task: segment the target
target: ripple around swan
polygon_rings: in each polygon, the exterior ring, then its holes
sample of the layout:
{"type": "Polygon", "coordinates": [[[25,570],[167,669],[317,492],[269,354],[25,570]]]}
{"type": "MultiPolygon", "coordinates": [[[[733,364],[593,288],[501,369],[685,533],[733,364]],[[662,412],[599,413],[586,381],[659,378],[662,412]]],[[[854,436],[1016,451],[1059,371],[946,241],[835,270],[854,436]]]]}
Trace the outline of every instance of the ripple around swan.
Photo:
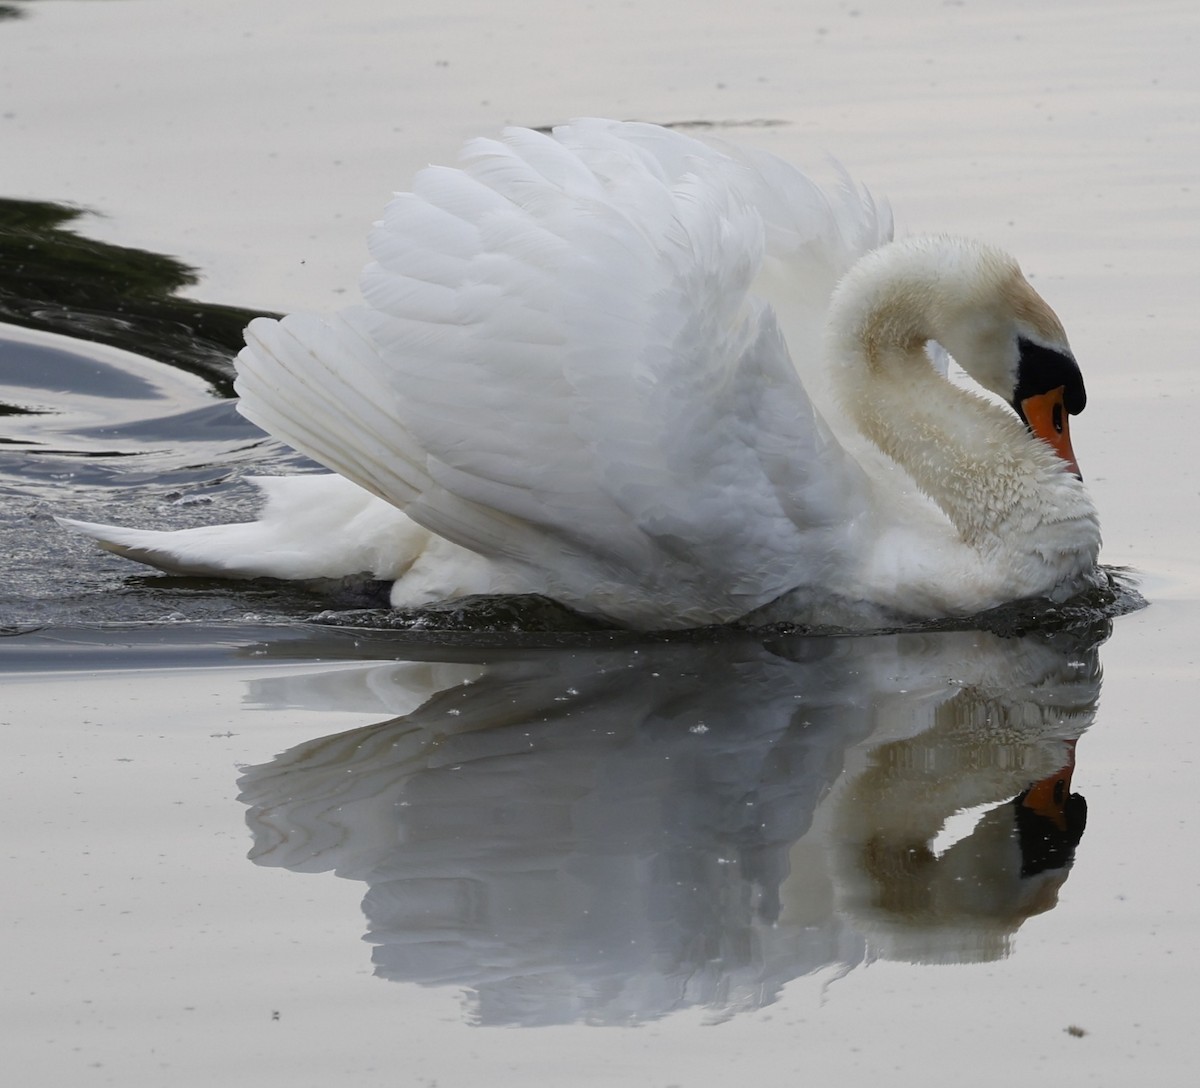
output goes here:
{"type": "Polygon", "coordinates": [[[88,239],[70,229],[83,210],[49,202],[0,199],[0,525],[0,629],[21,630],[45,624],[142,622],[162,619],[231,620],[248,612],[294,617],[315,611],[323,599],[307,587],[266,584],[236,586],[211,580],[153,578],[61,531],[53,514],[171,528],[253,516],[254,491],[238,481],[245,472],[264,474],[312,469],[312,464],[255,429],[234,411],[232,356],[242,342],[242,328],[258,311],[201,303],[178,294],[197,280],[193,270],[171,257],[88,239]]]}
{"type": "Polygon", "coordinates": [[[384,608],[325,610],[312,617],[315,624],[371,632],[400,641],[419,640],[445,645],[529,645],[602,644],[625,638],[632,641],[701,642],[747,638],[768,639],[793,636],[824,637],[885,635],[906,632],[942,632],[978,630],[1005,637],[1062,632],[1105,637],[1112,618],[1143,608],[1146,603],[1128,570],[1104,568],[1104,583],[1062,602],[1039,599],[1013,602],[970,616],[905,624],[884,624],[872,629],[814,628],[786,621],[756,622],[752,616],[742,623],[680,631],[640,632],[616,630],[541,595],[474,596],[408,611],[384,608]]]}

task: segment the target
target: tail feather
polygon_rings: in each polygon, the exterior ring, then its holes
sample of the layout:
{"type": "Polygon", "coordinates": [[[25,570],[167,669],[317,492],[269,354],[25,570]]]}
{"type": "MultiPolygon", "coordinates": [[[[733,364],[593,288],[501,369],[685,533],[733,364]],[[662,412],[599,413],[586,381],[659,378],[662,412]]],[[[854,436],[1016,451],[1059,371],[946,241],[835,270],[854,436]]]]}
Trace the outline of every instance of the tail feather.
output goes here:
{"type": "Polygon", "coordinates": [[[297,580],[344,577],[362,574],[381,579],[396,579],[406,572],[428,543],[429,533],[399,511],[336,475],[252,478],[267,499],[259,521],[213,525],[170,531],[137,529],[61,518],[55,519],[65,528],[89,537],[108,551],[171,573],[232,578],[268,577],[297,580]]]}

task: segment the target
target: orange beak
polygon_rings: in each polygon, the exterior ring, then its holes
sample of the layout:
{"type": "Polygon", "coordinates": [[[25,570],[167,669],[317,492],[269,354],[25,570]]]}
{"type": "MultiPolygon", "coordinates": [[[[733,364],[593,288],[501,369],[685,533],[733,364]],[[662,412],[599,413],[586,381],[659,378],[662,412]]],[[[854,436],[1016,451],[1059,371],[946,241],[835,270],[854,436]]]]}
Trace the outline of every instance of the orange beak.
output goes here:
{"type": "Polygon", "coordinates": [[[1020,803],[1042,817],[1050,821],[1060,830],[1066,830],[1066,817],[1065,804],[1070,792],[1070,787],[1074,766],[1075,740],[1067,742],[1068,758],[1066,764],[1055,773],[1033,784],[1026,791],[1020,803]]]}
{"type": "Polygon", "coordinates": [[[1078,478],[1082,477],[1072,449],[1069,433],[1069,416],[1064,403],[1065,387],[1061,387],[1046,393],[1026,398],[1020,404],[1028,426],[1034,435],[1048,444],[1067,465],[1072,473],[1078,478]]]}

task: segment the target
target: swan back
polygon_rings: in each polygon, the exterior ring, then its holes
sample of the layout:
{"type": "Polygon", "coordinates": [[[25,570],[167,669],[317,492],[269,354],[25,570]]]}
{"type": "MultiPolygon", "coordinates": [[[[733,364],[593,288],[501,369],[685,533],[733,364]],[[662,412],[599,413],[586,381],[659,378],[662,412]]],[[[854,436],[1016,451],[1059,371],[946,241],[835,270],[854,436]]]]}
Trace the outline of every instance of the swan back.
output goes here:
{"type": "MultiPolygon", "coordinates": [[[[888,228],[886,216],[856,190],[827,195],[800,172],[762,154],[732,155],[656,126],[585,121],[545,134],[522,130],[468,144],[459,169],[430,167],[392,201],[370,240],[373,260],[362,279],[365,306],[327,319],[299,316],[253,322],[238,364],[242,412],[258,424],[402,510],[433,532],[492,559],[503,574],[496,588],[536,589],[634,623],[692,623],[735,618],[799,584],[821,584],[845,547],[844,532],[860,492],[857,467],[831,438],[803,389],[775,312],[760,291],[776,269],[812,284],[808,306],[823,311],[837,278],[888,228]]],[[[820,322],[812,315],[791,316],[799,341],[819,342],[820,322]]]]}

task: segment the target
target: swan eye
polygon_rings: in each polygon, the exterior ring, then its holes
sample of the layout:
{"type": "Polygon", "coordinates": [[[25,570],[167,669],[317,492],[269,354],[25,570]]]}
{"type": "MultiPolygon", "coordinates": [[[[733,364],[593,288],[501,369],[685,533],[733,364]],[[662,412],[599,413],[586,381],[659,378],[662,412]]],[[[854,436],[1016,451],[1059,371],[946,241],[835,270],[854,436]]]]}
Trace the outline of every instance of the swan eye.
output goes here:
{"type": "Polygon", "coordinates": [[[1062,434],[1063,430],[1063,406],[1060,402],[1053,405],[1052,416],[1052,424],[1055,430],[1058,434],[1062,434]]]}
{"type": "MultiPolygon", "coordinates": [[[[1086,404],[1086,394],[1082,376],[1076,362],[1069,354],[1043,346],[1021,336],[1017,341],[1018,363],[1012,405],[1021,413],[1017,406],[1029,396],[1039,395],[1060,387],[1064,389],[1063,406],[1066,412],[1073,415],[1082,411],[1086,404]]],[[[1056,417],[1055,428],[1061,433],[1056,417]]]]}

